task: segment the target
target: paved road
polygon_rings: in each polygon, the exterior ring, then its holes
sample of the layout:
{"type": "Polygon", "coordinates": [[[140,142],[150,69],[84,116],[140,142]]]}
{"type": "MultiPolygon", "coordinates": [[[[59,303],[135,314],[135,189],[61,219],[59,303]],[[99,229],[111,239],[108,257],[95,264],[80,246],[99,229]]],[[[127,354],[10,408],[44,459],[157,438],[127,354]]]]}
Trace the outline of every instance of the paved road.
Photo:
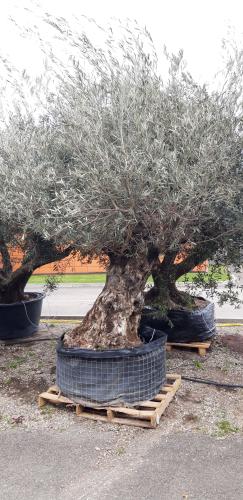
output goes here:
{"type": "MultiPolygon", "coordinates": [[[[72,285],[67,284],[63,285],[60,285],[58,289],[46,297],[43,305],[42,316],[83,316],[90,309],[96,298],[103,288],[103,285],[97,284],[90,284],[72,285]]],[[[220,307],[216,304],[216,320],[229,319],[243,319],[243,304],[239,309],[235,309],[232,305],[226,304],[220,307]]],[[[28,285],[27,290],[32,291],[41,291],[44,287],[35,285],[28,285]]],[[[243,290],[241,294],[243,301],[243,290]]],[[[205,293],[200,294],[205,296],[205,293]]]]}
{"type": "Polygon", "coordinates": [[[0,433],[1,446],[0,461],[1,479],[0,500],[125,500],[213,500],[239,500],[243,498],[243,436],[218,440],[202,434],[190,433],[175,433],[169,436],[161,435],[159,428],[155,430],[147,430],[134,434],[129,444],[122,448],[122,452],[116,453],[119,430],[115,431],[108,427],[101,427],[97,424],[89,428],[81,423],[61,432],[53,430],[25,431],[17,428],[0,433]]]}

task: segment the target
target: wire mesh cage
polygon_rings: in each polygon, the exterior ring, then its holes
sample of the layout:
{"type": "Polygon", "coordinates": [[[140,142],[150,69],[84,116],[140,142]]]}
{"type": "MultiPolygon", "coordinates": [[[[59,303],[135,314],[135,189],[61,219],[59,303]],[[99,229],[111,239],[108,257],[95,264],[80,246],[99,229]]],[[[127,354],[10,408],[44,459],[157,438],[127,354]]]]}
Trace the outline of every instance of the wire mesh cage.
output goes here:
{"type": "Polygon", "coordinates": [[[61,340],[57,348],[57,384],[62,393],[77,402],[83,403],[87,402],[102,405],[134,405],[138,402],[150,399],[154,397],[165,382],[166,378],[166,353],[165,348],[166,336],[159,339],[132,349],[125,349],[105,351],[95,351],[83,349],[69,349],[64,347],[61,340]]]}

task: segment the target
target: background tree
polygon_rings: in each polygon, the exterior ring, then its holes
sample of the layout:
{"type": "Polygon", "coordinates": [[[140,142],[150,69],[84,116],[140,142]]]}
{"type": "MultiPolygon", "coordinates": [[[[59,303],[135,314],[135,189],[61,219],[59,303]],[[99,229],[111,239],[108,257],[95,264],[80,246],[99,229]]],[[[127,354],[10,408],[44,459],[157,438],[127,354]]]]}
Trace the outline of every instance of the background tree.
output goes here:
{"type": "MultiPolygon", "coordinates": [[[[45,264],[57,261],[66,257],[74,250],[70,240],[66,245],[60,245],[54,241],[50,235],[46,238],[44,227],[45,214],[49,211],[49,218],[52,217],[52,208],[58,195],[59,186],[56,182],[54,165],[58,162],[58,167],[65,170],[65,164],[63,153],[58,147],[54,131],[45,119],[36,119],[30,114],[16,110],[15,114],[10,115],[0,133],[0,256],[1,260],[0,269],[0,303],[13,303],[27,299],[24,289],[33,271],[45,264]],[[22,255],[22,262],[16,266],[15,257],[17,251],[22,255]]],[[[66,172],[62,172],[62,177],[64,182],[66,172]]]]}
{"type": "Polygon", "coordinates": [[[193,241],[185,242],[173,249],[170,249],[165,255],[162,261],[158,258],[152,270],[152,275],[154,283],[153,287],[146,292],[145,299],[147,305],[153,305],[159,307],[162,313],[166,313],[169,309],[182,308],[190,309],[198,306],[198,302],[195,296],[195,292],[200,289],[206,290],[208,295],[216,296],[220,304],[229,301],[237,306],[240,302],[238,292],[240,291],[240,287],[237,283],[232,281],[232,270],[239,271],[242,261],[240,253],[243,243],[242,216],[238,199],[236,200],[235,212],[231,212],[231,217],[229,217],[229,210],[223,209],[222,214],[221,225],[219,219],[214,225],[212,220],[202,228],[200,226],[200,231],[193,241]],[[208,273],[197,272],[193,278],[191,283],[187,283],[187,279],[185,275],[201,264],[209,259],[211,263],[208,273]],[[178,289],[176,285],[177,280],[184,275],[187,286],[187,291],[178,289]],[[218,289],[218,280],[226,273],[228,280],[223,289],[218,289]],[[177,261],[179,255],[182,261],[177,261]]]}
{"type": "MultiPolygon", "coordinates": [[[[211,259],[215,262],[206,278],[203,273],[199,273],[193,280],[192,292],[197,287],[203,288],[218,296],[219,302],[223,303],[228,300],[232,303],[238,304],[237,286],[233,284],[230,278],[230,269],[234,268],[239,271],[240,263],[240,250],[243,244],[243,174],[242,151],[242,72],[243,52],[238,50],[233,44],[230,56],[216,88],[209,93],[204,86],[196,109],[193,113],[199,114],[199,120],[192,117],[188,122],[189,126],[185,131],[188,136],[188,149],[195,152],[193,160],[195,168],[203,157],[205,161],[205,172],[213,190],[216,182],[218,188],[229,192],[219,198],[209,198],[208,211],[208,217],[199,217],[197,229],[192,240],[186,236],[177,247],[172,247],[166,252],[163,262],[157,261],[153,268],[154,287],[146,293],[146,303],[159,305],[161,309],[165,311],[171,308],[184,307],[197,307],[194,297],[187,292],[178,290],[176,286],[176,280],[187,273],[207,259],[211,259]],[[217,290],[217,282],[216,277],[222,267],[227,269],[229,282],[223,291],[217,290]],[[218,178],[211,179],[213,163],[218,166],[218,178]],[[183,261],[179,263],[174,260],[179,253],[183,257],[183,261]],[[205,144],[207,153],[205,159],[201,154],[205,144]]],[[[177,140],[172,146],[176,153],[180,148],[185,152],[183,136],[180,129],[177,140]]]]}

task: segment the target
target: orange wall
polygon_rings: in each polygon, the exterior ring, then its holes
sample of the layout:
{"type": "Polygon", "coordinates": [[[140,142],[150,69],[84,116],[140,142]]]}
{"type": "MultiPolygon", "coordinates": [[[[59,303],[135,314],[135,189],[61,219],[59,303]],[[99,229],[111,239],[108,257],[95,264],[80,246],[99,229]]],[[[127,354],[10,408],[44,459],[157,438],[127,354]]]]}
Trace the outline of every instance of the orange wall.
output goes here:
{"type": "MultiPolygon", "coordinates": [[[[82,260],[82,263],[77,256],[71,256],[73,257],[68,257],[57,263],[49,264],[43,266],[37,269],[33,274],[55,274],[62,273],[66,274],[91,273],[100,273],[105,272],[105,267],[101,264],[100,264],[98,259],[94,259],[90,262],[86,259],[82,260]]],[[[11,251],[11,258],[13,265],[14,269],[18,268],[22,257],[21,251],[15,250],[11,251]]],[[[193,271],[207,272],[208,268],[208,263],[207,261],[201,265],[196,267],[193,271]]],[[[176,257],[176,262],[183,260],[183,255],[176,257]]]]}
{"type": "Polygon", "coordinates": [[[71,258],[69,257],[65,259],[58,263],[44,265],[35,271],[34,274],[56,274],[61,272],[66,274],[83,273],[96,273],[105,272],[105,268],[99,263],[98,259],[94,259],[90,262],[84,260],[81,262],[76,255],[71,258]]]}
{"type": "MultiPolygon", "coordinates": [[[[92,262],[88,262],[88,259],[83,259],[81,262],[77,255],[70,257],[70,256],[66,258],[61,261],[50,264],[45,265],[37,269],[33,274],[54,274],[63,273],[67,274],[80,273],[94,273],[105,272],[105,268],[100,264],[98,259],[93,259],[92,262]]],[[[11,260],[14,270],[18,268],[22,259],[22,251],[14,249],[11,252],[11,260]]],[[[1,265],[1,258],[0,263],[1,265]]]]}

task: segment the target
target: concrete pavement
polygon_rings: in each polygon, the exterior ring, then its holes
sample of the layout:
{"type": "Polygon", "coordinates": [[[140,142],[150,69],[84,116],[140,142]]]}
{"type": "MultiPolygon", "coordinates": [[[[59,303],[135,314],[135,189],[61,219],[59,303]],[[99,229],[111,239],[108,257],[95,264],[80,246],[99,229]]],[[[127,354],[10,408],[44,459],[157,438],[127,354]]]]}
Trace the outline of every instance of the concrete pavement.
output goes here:
{"type": "MultiPolygon", "coordinates": [[[[42,316],[46,317],[50,316],[65,317],[69,316],[79,317],[85,315],[87,311],[91,308],[96,298],[102,290],[103,286],[102,284],[62,284],[53,292],[47,295],[43,303],[42,316]]],[[[243,319],[243,303],[240,308],[235,308],[229,304],[224,304],[221,308],[216,302],[215,304],[216,320],[227,320],[231,319],[235,321],[243,319]]],[[[42,291],[44,286],[35,285],[31,284],[26,287],[26,291],[42,291]]],[[[243,289],[240,296],[243,302],[243,289]]],[[[206,297],[205,292],[199,294],[206,297]]],[[[209,300],[213,300],[210,296],[209,300]]]]}
{"type": "Polygon", "coordinates": [[[161,435],[159,428],[155,430],[138,430],[123,448],[116,448],[119,437],[119,428],[116,430],[96,424],[89,429],[80,422],[67,431],[59,432],[53,429],[38,431],[26,431],[16,428],[0,434],[1,446],[0,461],[1,479],[0,496],[1,500],[92,500],[183,500],[239,500],[243,498],[243,436],[231,437],[221,440],[204,435],[190,432],[161,435]]]}
{"type": "MultiPolygon", "coordinates": [[[[52,293],[48,293],[43,302],[42,316],[65,316],[78,316],[76,317],[84,316],[92,306],[96,298],[102,290],[103,285],[89,284],[82,284],[78,285],[72,284],[67,284],[61,285],[52,293]]],[[[43,291],[43,286],[31,285],[26,286],[26,291],[43,291]]]]}

